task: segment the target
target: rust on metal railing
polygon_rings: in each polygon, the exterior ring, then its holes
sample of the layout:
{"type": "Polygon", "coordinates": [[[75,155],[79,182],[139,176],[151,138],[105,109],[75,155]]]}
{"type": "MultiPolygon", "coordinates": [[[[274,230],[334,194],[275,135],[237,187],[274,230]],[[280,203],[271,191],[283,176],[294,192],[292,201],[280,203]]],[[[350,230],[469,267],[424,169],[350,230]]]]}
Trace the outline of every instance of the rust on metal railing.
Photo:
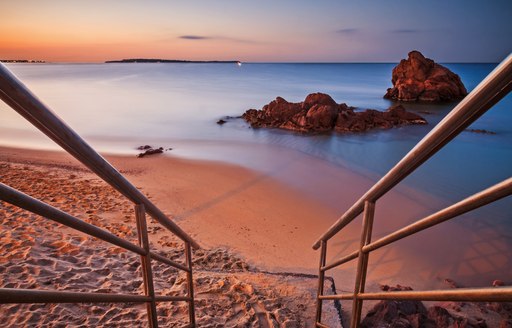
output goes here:
{"type": "Polygon", "coordinates": [[[321,246],[319,276],[319,283],[323,283],[325,271],[358,258],[354,293],[347,293],[336,295],[323,295],[323,290],[319,289],[317,296],[317,327],[326,327],[321,322],[322,300],[352,300],[352,315],[350,323],[351,328],[359,327],[361,318],[362,302],[366,300],[409,300],[432,301],[512,301],[512,287],[453,289],[449,290],[401,291],[368,293],[364,291],[369,254],[375,250],[476,209],[508,196],[512,195],[512,177],[400,229],[393,232],[373,242],[371,240],[374,206],[378,200],[448,143],[512,90],[512,53],[497,67],[406,155],[337,220],[313,245],[314,250],[321,246]],[[364,211],[359,249],[353,252],[325,265],[325,251],[329,240],[364,211]]]}

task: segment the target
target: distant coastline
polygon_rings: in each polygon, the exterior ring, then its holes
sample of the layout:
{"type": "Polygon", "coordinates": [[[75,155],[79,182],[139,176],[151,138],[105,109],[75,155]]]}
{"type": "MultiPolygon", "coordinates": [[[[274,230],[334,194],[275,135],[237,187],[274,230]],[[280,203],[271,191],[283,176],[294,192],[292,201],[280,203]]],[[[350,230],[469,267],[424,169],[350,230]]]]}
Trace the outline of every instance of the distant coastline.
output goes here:
{"type": "Polygon", "coordinates": [[[43,60],[25,60],[27,59],[20,60],[4,59],[0,59],[0,62],[5,63],[47,63],[43,60]]]}
{"type": "Polygon", "coordinates": [[[152,59],[139,58],[135,59],[127,59],[117,60],[105,61],[105,63],[222,63],[220,64],[226,63],[228,63],[235,64],[240,62],[235,60],[225,61],[200,61],[182,60],[170,59],[172,60],[166,59],[152,59]]]}

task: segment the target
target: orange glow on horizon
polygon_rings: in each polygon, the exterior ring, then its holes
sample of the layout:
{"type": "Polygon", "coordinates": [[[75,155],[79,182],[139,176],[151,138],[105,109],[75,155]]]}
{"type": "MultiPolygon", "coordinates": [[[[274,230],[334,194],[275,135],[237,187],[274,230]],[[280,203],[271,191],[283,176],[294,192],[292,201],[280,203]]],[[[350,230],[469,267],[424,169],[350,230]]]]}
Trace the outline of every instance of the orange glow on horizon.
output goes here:
{"type": "Polygon", "coordinates": [[[393,0],[389,4],[356,2],[327,1],[320,4],[303,0],[275,2],[246,2],[234,4],[228,0],[183,2],[156,0],[146,3],[134,0],[109,1],[24,0],[3,3],[0,24],[0,59],[33,59],[54,62],[102,62],[108,60],[139,57],[168,59],[315,62],[362,62],[397,61],[414,48],[441,62],[476,61],[498,62],[509,53],[509,33],[511,25],[508,14],[511,5],[504,2],[491,8],[483,3],[464,6],[469,10],[461,13],[458,5],[448,6],[442,2],[426,5],[414,2],[406,4],[393,0]],[[398,20],[388,18],[396,16],[396,6],[403,13],[398,20]],[[437,14],[436,28],[432,26],[432,14],[437,14]]]}

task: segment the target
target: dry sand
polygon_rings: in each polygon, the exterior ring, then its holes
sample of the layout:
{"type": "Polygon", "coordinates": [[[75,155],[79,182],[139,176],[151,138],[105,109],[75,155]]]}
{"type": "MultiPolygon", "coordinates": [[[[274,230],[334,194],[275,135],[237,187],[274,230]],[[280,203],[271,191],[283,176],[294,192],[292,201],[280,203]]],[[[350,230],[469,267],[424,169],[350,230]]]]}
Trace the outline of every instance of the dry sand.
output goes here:
{"type": "MultiPolygon", "coordinates": [[[[5,255],[0,259],[0,286],[7,288],[20,288],[96,292],[143,293],[143,288],[138,256],[87,236],[23,210],[2,202],[0,206],[0,252],[5,255]]],[[[184,216],[177,221],[201,242],[203,248],[193,252],[194,278],[196,290],[196,317],[200,327],[313,327],[317,281],[315,276],[264,271],[254,266],[234,252],[222,245],[229,245],[227,237],[232,231],[221,232],[227,227],[214,228],[214,223],[197,226],[205,236],[211,236],[207,243],[184,216]],[[217,244],[213,237],[217,234],[217,244]]],[[[101,227],[136,243],[135,220],[132,205],[115,191],[79,165],[65,154],[11,149],[2,149],[0,159],[0,180],[4,183],[42,200],[83,220],[101,227]]],[[[10,327],[123,326],[146,326],[146,314],[144,306],[111,304],[9,304],[0,306],[0,317],[3,323],[10,327]]],[[[202,200],[191,191],[175,191],[194,183],[196,178],[205,179],[202,175],[194,176],[200,171],[226,173],[235,168],[211,164],[203,164],[164,158],[144,162],[118,157],[112,159],[133,181],[144,180],[148,165],[160,164],[171,165],[173,173],[180,177],[171,189],[182,197],[164,203],[176,205],[170,209],[160,205],[169,215],[187,203],[197,208],[202,200]]],[[[184,295],[186,286],[185,275],[156,262],[153,267],[157,293],[163,295],[184,295]]],[[[150,219],[148,228],[152,247],[177,262],[183,262],[183,244],[150,219]]],[[[187,322],[187,303],[174,303],[170,306],[163,303],[158,309],[160,324],[165,327],[185,326],[187,322]]],[[[325,321],[333,326],[339,325],[339,312],[331,305],[326,306],[325,321]]],[[[150,174],[148,180],[160,187],[171,184],[170,177],[165,178],[150,174]]],[[[222,178],[209,183],[219,183],[217,191],[224,192],[222,178]]],[[[240,169],[240,178],[251,178],[249,172],[240,169]]],[[[211,192],[216,191],[207,181],[203,188],[211,192]]],[[[333,284],[328,280],[325,291],[332,290],[333,284]]],[[[245,225],[237,233],[247,231],[245,225]]]]}
{"type": "MultiPolygon", "coordinates": [[[[327,206],[322,201],[277,181],[273,176],[230,165],[211,162],[186,160],[159,155],[140,159],[127,156],[105,156],[110,162],[172,219],[199,242],[203,248],[194,254],[198,322],[201,327],[247,326],[262,327],[282,325],[286,327],[310,327],[314,320],[314,300],[317,282],[315,278],[291,273],[316,274],[319,254],[311,249],[312,243],[374,182],[366,177],[318,163],[298,162],[287,171],[303,172],[303,166],[313,165],[324,173],[320,178],[342,181],[343,187],[319,181],[326,189],[323,194],[340,196],[339,208],[327,206]]],[[[0,252],[7,255],[0,259],[0,286],[11,287],[107,292],[142,292],[138,257],[4,203],[0,203],[0,252]]],[[[0,147],[0,181],[125,238],[136,241],[135,222],[132,205],[65,153],[0,147]]],[[[116,305],[68,305],[10,305],[0,307],[0,318],[13,326],[56,326],[57,321],[79,326],[104,325],[144,325],[145,312],[143,307],[120,307],[116,305]]],[[[381,265],[369,268],[369,288],[378,288],[379,283],[402,283],[416,287],[417,272],[407,275],[399,274],[403,269],[421,261],[408,247],[391,249],[377,259],[381,265]]],[[[418,202],[421,197],[434,207],[436,200],[412,191],[408,194],[393,192],[378,208],[378,217],[390,216],[394,218],[383,227],[376,227],[377,235],[432,211],[418,202]]],[[[183,258],[181,244],[151,221],[149,227],[152,246],[178,261],[183,258]]],[[[333,240],[328,256],[330,260],[355,249],[359,242],[359,223],[349,225],[342,235],[333,240]]],[[[162,295],[184,291],[184,277],[163,266],[156,265],[157,288],[162,295]]],[[[186,304],[159,308],[160,319],[167,320],[167,326],[179,326],[186,319],[186,304]]],[[[338,292],[352,290],[353,264],[334,272],[338,292]]],[[[337,321],[337,313],[330,301],[326,307],[326,321],[334,327],[337,321]]],[[[424,278],[443,280],[436,268],[428,268],[424,278]]]]}

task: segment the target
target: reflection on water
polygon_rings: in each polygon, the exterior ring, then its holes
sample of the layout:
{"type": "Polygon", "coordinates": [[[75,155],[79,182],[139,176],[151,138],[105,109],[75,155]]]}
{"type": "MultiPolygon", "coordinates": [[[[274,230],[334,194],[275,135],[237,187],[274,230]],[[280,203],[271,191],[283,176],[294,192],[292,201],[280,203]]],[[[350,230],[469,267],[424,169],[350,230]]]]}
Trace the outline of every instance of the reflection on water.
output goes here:
{"type": "MultiPolygon", "coordinates": [[[[336,195],[325,191],[335,182],[326,180],[321,170],[303,166],[301,171],[287,172],[285,164],[295,161],[310,163],[312,158],[333,167],[347,167],[375,180],[384,174],[445,116],[456,104],[404,104],[406,108],[426,117],[430,124],[425,126],[410,126],[384,131],[373,131],[363,134],[305,136],[278,130],[253,130],[239,118],[221,126],[214,123],[225,115],[238,116],[250,108],[260,108],[278,95],[295,102],[303,100],[307,94],[320,91],[330,94],[336,101],[363,108],[386,109],[392,103],[382,97],[389,85],[393,64],[245,64],[241,66],[226,64],[56,64],[31,65],[12,64],[10,68],[47,104],[74,129],[100,151],[135,154],[134,147],[143,143],[174,148],[172,154],[185,157],[225,161],[267,172],[274,172],[274,176],[320,199],[330,206],[343,211],[336,195]]],[[[404,182],[404,188],[417,188],[434,196],[439,202],[424,205],[429,209],[461,199],[510,176],[512,164],[512,96],[509,95],[474,124],[473,128],[495,131],[497,135],[486,135],[464,132],[404,182]]],[[[0,144],[40,148],[56,147],[3,103],[0,107],[0,144]]],[[[469,226],[468,220],[459,220],[457,224],[473,230],[480,229],[481,225],[494,227],[509,241],[512,234],[512,201],[505,200],[478,212],[478,225],[469,226]]],[[[491,64],[448,64],[450,68],[460,75],[468,90],[472,89],[496,66],[491,64]]]]}

